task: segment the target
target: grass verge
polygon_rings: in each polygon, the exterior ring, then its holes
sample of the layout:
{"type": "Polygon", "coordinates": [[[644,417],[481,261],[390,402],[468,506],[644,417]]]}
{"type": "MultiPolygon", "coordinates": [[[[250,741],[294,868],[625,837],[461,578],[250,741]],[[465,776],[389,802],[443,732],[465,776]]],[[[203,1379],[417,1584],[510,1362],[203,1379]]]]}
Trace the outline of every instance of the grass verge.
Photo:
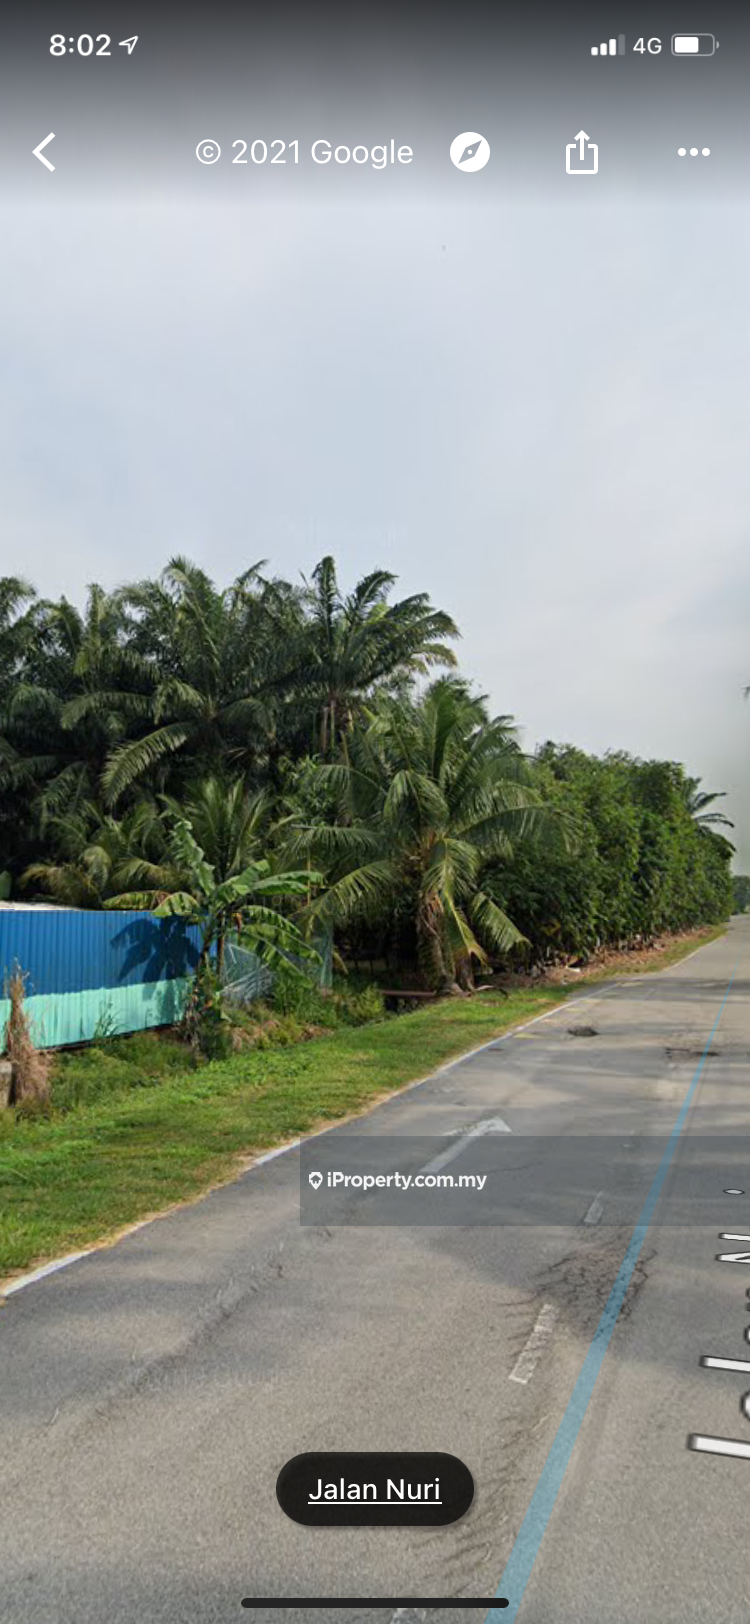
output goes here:
{"type": "MultiPolygon", "coordinates": [[[[70,1057],[69,1076],[59,1080],[68,1109],[64,1114],[17,1120],[13,1112],[0,1113],[0,1282],[44,1260],[110,1237],[144,1217],[166,1209],[232,1177],[241,1159],[360,1110],[453,1058],[562,1002],[581,984],[619,976],[624,968],[619,962],[578,978],[572,986],[541,985],[513,990],[507,998],[490,992],[469,1000],[448,1000],[397,1018],[349,1028],[283,1048],[247,1052],[191,1071],[183,1046],[144,1035],[70,1057]],[[133,1070],[138,1070],[140,1086],[132,1087],[133,1070]]],[[[667,967],[725,931],[721,927],[696,932],[641,955],[628,967],[641,972],[667,967]]]]}
{"type": "Polygon", "coordinates": [[[347,1115],[431,1071],[445,1061],[552,1007],[567,996],[567,989],[544,987],[503,996],[492,994],[428,1006],[412,1014],[345,1030],[282,1049],[246,1053],[195,1070],[163,1075],[157,1084],[80,1105],[63,1117],[16,1119],[9,1111],[0,1124],[0,1281],[41,1261],[113,1235],[140,1218],[179,1203],[232,1176],[241,1157],[268,1148],[347,1115]]]}

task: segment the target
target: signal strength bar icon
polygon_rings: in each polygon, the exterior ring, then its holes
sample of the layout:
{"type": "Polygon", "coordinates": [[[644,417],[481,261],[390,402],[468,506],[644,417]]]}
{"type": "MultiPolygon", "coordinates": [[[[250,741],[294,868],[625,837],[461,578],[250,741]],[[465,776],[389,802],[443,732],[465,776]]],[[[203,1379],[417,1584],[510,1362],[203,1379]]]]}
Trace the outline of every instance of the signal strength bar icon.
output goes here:
{"type": "Polygon", "coordinates": [[[606,57],[607,56],[624,55],[626,47],[624,34],[619,34],[618,36],[609,38],[609,41],[603,41],[598,45],[591,46],[591,55],[595,57],[600,56],[606,57]]]}

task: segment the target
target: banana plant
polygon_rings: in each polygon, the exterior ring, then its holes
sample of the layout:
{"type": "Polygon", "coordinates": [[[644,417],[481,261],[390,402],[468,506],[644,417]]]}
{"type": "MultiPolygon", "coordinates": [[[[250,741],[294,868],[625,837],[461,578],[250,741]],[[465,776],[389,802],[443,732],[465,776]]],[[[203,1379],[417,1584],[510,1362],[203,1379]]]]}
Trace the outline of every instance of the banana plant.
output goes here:
{"type": "Polygon", "coordinates": [[[277,899],[309,899],[312,888],[322,882],[322,875],[309,869],[273,872],[267,859],[255,859],[236,874],[220,882],[195,837],[190,820],[180,818],[169,831],[168,843],[171,866],[161,874],[162,883],[154,888],[126,892],[105,901],[107,909],[144,909],[161,918],[178,916],[200,928],[202,935],[199,970],[204,968],[215,953],[217,972],[221,975],[227,936],[231,931],[270,968],[294,966],[295,959],[320,963],[319,956],[293,921],[272,904],[277,899]]]}

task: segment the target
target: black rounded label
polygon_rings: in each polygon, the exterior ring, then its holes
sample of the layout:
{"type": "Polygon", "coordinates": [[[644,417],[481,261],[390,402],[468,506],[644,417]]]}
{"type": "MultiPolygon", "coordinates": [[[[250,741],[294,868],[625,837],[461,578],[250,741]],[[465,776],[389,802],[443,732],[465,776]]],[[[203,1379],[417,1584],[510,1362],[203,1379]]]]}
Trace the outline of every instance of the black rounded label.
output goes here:
{"type": "Polygon", "coordinates": [[[282,1469],[276,1482],[276,1495],[283,1512],[296,1522],[312,1526],[416,1525],[429,1526],[453,1523],[465,1514],[473,1500],[474,1484],[470,1471],[458,1458],[444,1452],[309,1452],[295,1456],[282,1469]]]}

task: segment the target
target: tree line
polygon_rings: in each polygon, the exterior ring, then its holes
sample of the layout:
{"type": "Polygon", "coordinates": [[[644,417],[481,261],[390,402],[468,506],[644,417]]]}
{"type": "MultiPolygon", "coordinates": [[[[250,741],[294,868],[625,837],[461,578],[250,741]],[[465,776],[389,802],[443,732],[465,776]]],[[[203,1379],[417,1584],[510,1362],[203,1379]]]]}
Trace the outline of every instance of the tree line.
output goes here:
{"type": "Polygon", "coordinates": [[[257,563],[221,591],[193,562],[176,557],[159,576],[109,591],[92,585],[84,608],[43,598],[19,577],[0,578],[0,881],[6,893],[82,907],[140,906],[212,921],[212,947],[235,927],[268,958],[293,951],[302,960],[317,929],[332,930],[340,963],[366,956],[445,991],[472,985],[476,971],[498,963],[538,961],[652,940],[658,934],[723,919],[731,909],[730,845],[714,795],[674,762],[640,761],[615,751],[597,759],[568,744],[545,744],[532,758],[524,754],[511,716],[494,714],[457,667],[455,621],[422,593],[398,599],[392,574],[374,570],[346,594],[329,557],[297,584],[270,575],[257,563]]]}

